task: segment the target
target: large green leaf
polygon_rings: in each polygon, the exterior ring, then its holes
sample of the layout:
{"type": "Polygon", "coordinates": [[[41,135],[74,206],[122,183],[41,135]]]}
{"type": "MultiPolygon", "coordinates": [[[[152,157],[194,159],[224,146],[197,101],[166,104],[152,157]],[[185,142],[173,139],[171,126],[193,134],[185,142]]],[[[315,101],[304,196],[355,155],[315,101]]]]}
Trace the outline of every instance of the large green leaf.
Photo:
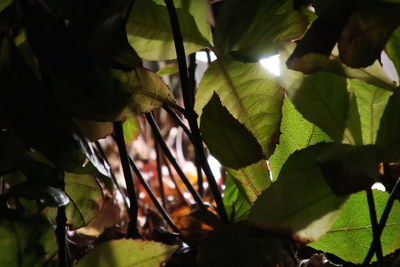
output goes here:
{"type": "Polygon", "coordinates": [[[279,262],[282,255],[282,243],[278,238],[263,236],[263,233],[259,230],[253,229],[247,224],[243,222],[239,222],[239,223],[228,225],[210,233],[202,242],[199,248],[199,252],[197,260],[200,267],[238,266],[250,266],[254,267],[269,266],[279,266],[279,262]]]}
{"type": "Polygon", "coordinates": [[[397,71],[398,76],[400,76],[400,28],[399,28],[394,31],[394,32],[386,45],[386,46],[385,50],[388,56],[392,61],[397,71]]]}
{"type": "Polygon", "coordinates": [[[362,141],[364,145],[369,144],[374,144],[376,140],[381,118],[383,114],[392,92],[383,89],[366,83],[358,80],[349,80],[349,86],[353,91],[355,95],[359,113],[360,117],[361,128],[362,136],[362,141]]]}
{"type": "Polygon", "coordinates": [[[56,239],[53,228],[45,218],[41,216],[25,216],[17,214],[15,211],[2,211],[2,214],[0,222],[0,266],[4,266],[29,267],[33,266],[38,267],[43,266],[57,253],[57,246],[56,239]]]}
{"type": "Polygon", "coordinates": [[[233,117],[222,104],[217,94],[215,92],[214,95],[204,108],[201,118],[200,128],[203,139],[210,151],[224,166],[235,169],[239,169],[259,161],[263,158],[263,153],[262,149],[253,135],[247,128],[233,117]]]}
{"type": "MultiPolygon", "coordinates": [[[[334,254],[344,260],[356,263],[361,263],[364,259],[370,247],[372,240],[372,230],[368,206],[365,192],[361,192],[352,195],[343,206],[338,217],[328,232],[317,241],[310,245],[317,249],[334,254]]],[[[384,255],[391,253],[400,248],[400,217],[400,204],[396,201],[392,209],[381,238],[382,242],[382,247],[384,255]]],[[[375,191],[373,192],[378,218],[381,216],[389,196],[386,192],[375,191]]]]}
{"type": "Polygon", "coordinates": [[[306,242],[316,240],[321,236],[329,229],[337,215],[339,209],[346,198],[336,196],[325,181],[317,165],[317,156],[329,145],[321,143],[293,153],[286,162],[281,171],[278,180],[265,190],[256,201],[250,212],[248,219],[249,222],[263,229],[270,231],[282,232],[302,242],[306,242]]]}
{"type": "Polygon", "coordinates": [[[305,30],[308,22],[306,18],[302,16],[300,12],[292,10],[292,0],[278,1],[246,1],[234,0],[223,2],[222,6],[218,13],[217,17],[215,33],[216,52],[223,56],[233,49],[235,55],[237,55],[245,60],[250,60],[254,61],[273,53],[276,47],[279,42],[290,41],[301,36],[305,30]]]}
{"type": "Polygon", "coordinates": [[[279,176],[280,170],[285,162],[294,151],[302,149],[320,142],[329,142],[333,140],[318,127],[314,124],[308,121],[296,110],[294,106],[288,98],[286,98],[282,108],[282,120],[280,128],[281,133],[279,142],[273,155],[269,159],[270,168],[275,180],[279,176]]]}
{"type": "Polygon", "coordinates": [[[275,78],[270,74],[258,63],[242,63],[234,60],[228,56],[211,63],[203,78],[200,83],[199,90],[196,96],[195,110],[200,115],[203,108],[209,101],[215,91],[218,95],[222,104],[231,114],[236,119],[241,123],[254,135],[261,146],[265,155],[268,157],[273,151],[274,136],[279,129],[279,125],[281,117],[281,107],[283,99],[283,92],[279,86],[275,78]]]}
{"type": "Polygon", "coordinates": [[[246,198],[240,191],[234,181],[232,176],[228,174],[225,186],[223,200],[224,205],[227,211],[229,218],[234,222],[245,220],[247,217],[251,207],[251,204],[246,198]]]}
{"type": "MultiPolygon", "coordinates": [[[[142,58],[149,60],[163,60],[176,58],[174,43],[169,17],[164,1],[158,0],[139,0],[135,2],[127,24],[128,40],[142,58]]],[[[208,19],[208,1],[204,0],[188,1],[180,0],[174,2],[177,12],[184,43],[186,53],[192,53],[210,45],[212,43],[211,38],[211,31],[208,19]]]]}
{"type": "Polygon", "coordinates": [[[66,207],[67,222],[71,227],[72,229],[76,229],[86,225],[99,213],[103,206],[104,197],[102,189],[95,177],[88,174],[81,174],[65,173],[65,190],[70,199],[70,203],[66,207]]]}
{"type": "Polygon", "coordinates": [[[151,241],[136,240],[130,239],[123,239],[119,240],[116,240],[105,242],[97,246],[78,262],[77,267],[90,267],[94,266],[101,267],[118,267],[139,266],[143,267],[162,266],[171,256],[177,248],[177,246],[163,244],[151,241]]]}
{"type": "Polygon", "coordinates": [[[261,193],[263,191],[271,184],[268,168],[265,160],[261,160],[261,161],[245,167],[238,170],[227,168],[228,173],[231,175],[239,190],[249,203],[253,203],[261,193]]]}
{"type": "Polygon", "coordinates": [[[394,30],[400,25],[400,19],[398,15],[400,11],[400,4],[389,3],[373,1],[363,1],[363,3],[357,2],[357,6],[355,11],[349,18],[341,34],[338,44],[341,60],[349,66],[357,68],[361,67],[365,67],[372,64],[376,60],[380,58],[381,51],[382,51],[394,30]]]}
{"type": "Polygon", "coordinates": [[[286,70],[283,74],[282,79],[282,83],[287,91],[288,96],[296,108],[302,115],[306,119],[318,126],[331,137],[334,141],[348,140],[349,138],[344,132],[346,123],[349,100],[349,96],[347,90],[346,79],[331,73],[319,72],[309,75],[303,75],[302,73],[286,70]]]}

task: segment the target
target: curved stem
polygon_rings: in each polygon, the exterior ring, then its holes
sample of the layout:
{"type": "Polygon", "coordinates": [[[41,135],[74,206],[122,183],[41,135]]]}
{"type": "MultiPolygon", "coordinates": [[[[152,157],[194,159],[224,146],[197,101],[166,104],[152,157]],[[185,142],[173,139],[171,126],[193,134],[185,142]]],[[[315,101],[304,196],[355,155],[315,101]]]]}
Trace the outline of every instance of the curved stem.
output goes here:
{"type": "Polygon", "coordinates": [[[373,195],[372,189],[367,189],[366,192],[369,210],[370,215],[370,219],[372,227],[373,235],[373,239],[377,240],[376,248],[376,252],[378,263],[378,264],[382,263],[383,257],[382,247],[379,236],[378,235],[378,224],[376,210],[373,195]]]}
{"type": "Polygon", "coordinates": [[[129,157],[126,148],[125,140],[124,140],[122,124],[121,122],[114,122],[114,126],[115,134],[114,138],[117,144],[120,156],[121,163],[125,180],[126,186],[128,193],[129,202],[130,202],[128,213],[129,217],[127,236],[129,238],[135,238],[139,237],[138,227],[137,226],[138,208],[138,204],[130,167],[129,162],[129,157]]]}
{"type": "Polygon", "coordinates": [[[217,206],[217,211],[221,219],[225,223],[229,222],[225,207],[223,204],[222,197],[215,179],[212,173],[206,157],[204,151],[203,145],[197,121],[197,115],[194,111],[194,94],[193,90],[190,90],[190,84],[187,67],[185,51],[183,43],[183,39],[180,30],[179,22],[173,0],[164,0],[169,14],[171,26],[173,33],[175,48],[177,56],[180,77],[185,108],[187,114],[186,114],[193,137],[195,150],[204,171],[217,206]]]}

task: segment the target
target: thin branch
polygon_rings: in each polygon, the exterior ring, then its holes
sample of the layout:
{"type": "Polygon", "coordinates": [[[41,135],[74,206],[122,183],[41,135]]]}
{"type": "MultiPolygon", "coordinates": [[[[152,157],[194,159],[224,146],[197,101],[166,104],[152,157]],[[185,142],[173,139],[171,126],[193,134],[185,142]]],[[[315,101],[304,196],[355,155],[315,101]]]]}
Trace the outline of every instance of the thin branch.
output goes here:
{"type": "MultiPolygon", "coordinates": [[[[66,234],[66,224],[67,220],[65,210],[65,206],[57,207],[56,226],[57,224],[56,229],[55,231],[58,245],[58,266],[63,267],[68,267],[69,265],[69,260],[67,243],[66,234]]],[[[64,175],[61,171],[59,175],[60,179],[60,189],[64,191],[65,187],[64,175]]]]}
{"type": "Polygon", "coordinates": [[[134,238],[139,237],[138,226],[137,228],[138,207],[138,203],[136,195],[135,186],[133,182],[129,161],[129,157],[126,148],[125,140],[124,140],[122,124],[121,122],[114,122],[114,128],[115,134],[114,139],[117,144],[120,156],[120,159],[122,167],[129,199],[130,203],[129,209],[128,211],[129,219],[127,235],[127,238],[134,238]]]}
{"type": "Polygon", "coordinates": [[[160,213],[164,219],[174,232],[180,233],[179,232],[179,231],[167,213],[163,208],[160,203],[155,196],[150,187],[144,178],[134,162],[130,156],[129,158],[129,162],[133,170],[146,191],[151,199],[153,203],[160,213]]]}
{"type": "Polygon", "coordinates": [[[363,266],[369,264],[377,248],[379,241],[380,238],[385,227],[392,208],[392,207],[397,196],[400,192],[400,176],[392,190],[389,198],[387,202],[384,210],[381,217],[380,221],[378,225],[377,233],[376,237],[374,236],[372,243],[365,259],[363,263],[363,266]]]}
{"type": "Polygon", "coordinates": [[[164,163],[167,168],[170,178],[174,184],[177,192],[182,201],[188,205],[190,204],[186,198],[184,196],[179,186],[171,169],[170,165],[167,160],[165,154],[161,154],[164,163]]]}
{"type": "MultiPolygon", "coordinates": [[[[114,183],[122,197],[124,205],[127,211],[129,211],[129,205],[126,199],[125,194],[122,189],[117,180],[115,175],[113,171],[110,167],[110,173],[112,182],[114,183]]],[[[95,144],[97,149],[103,159],[109,166],[111,166],[110,165],[108,160],[100,143],[97,139],[95,142],[95,144]]]]}
{"type": "Polygon", "coordinates": [[[173,166],[185,185],[190,193],[192,194],[193,198],[195,201],[199,206],[199,207],[204,209],[206,208],[201,198],[181,169],[177,163],[175,158],[173,156],[167,145],[164,141],[151,113],[147,113],[145,116],[149,124],[152,129],[154,136],[156,140],[160,145],[164,153],[173,166]]]}
{"type": "Polygon", "coordinates": [[[366,192],[369,210],[370,215],[370,219],[372,227],[373,234],[373,238],[377,240],[378,241],[376,247],[376,252],[378,263],[378,264],[382,263],[383,258],[382,247],[379,236],[378,235],[378,224],[376,211],[374,199],[372,189],[367,189],[366,192]]]}
{"type": "Polygon", "coordinates": [[[168,106],[166,105],[164,105],[163,108],[171,117],[183,130],[191,141],[193,144],[193,139],[192,135],[190,131],[186,126],[179,116],[168,106]]]}
{"type": "Polygon", "coordinates": [[[165,209],[167,209],[167,202],[165,194],[163,179],[162,169],[162,165],[160,153],[159,148],[157,143],[155,142],[154,146],[156,154],[157,173],[158,175],[159,188],[161,201],[164,208],[165,209]]]}
{"type": "Polygon", "coordinates": [[[225,208],[223,204],[222,197],[215,179],[206,158],[200,133],[197,122],[197,115],[194,111],[194,101],[193,103],[194,95],[193,90],[190,90],[190,84],[187,67],[185,51],[183,43],[183,39],[180,30],[178,18],[173,0],[164,0],[169,14],[171,26],[173,33],[175,48],[177,56],[182,89],[182,93],[186,112],[186,114],[193,137],[195,149],[202,167],[206,175],[212,193],[217,205],[217,211],[221,219],[224,223],[228,223],[228,217],[225,208]]]}

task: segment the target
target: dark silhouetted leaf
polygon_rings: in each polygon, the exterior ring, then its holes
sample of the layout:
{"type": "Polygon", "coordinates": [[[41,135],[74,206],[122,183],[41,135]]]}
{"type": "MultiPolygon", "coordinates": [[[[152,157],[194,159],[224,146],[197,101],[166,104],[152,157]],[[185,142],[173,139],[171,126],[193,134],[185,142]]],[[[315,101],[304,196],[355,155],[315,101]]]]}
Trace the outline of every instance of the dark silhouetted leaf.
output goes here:
{"type": "Polygon", "coordinates": [[[215,91],[220,99],[223,106],[228,110],[231,115],[241,123],[254,135],[261,146],[265,155],[268,157],[272,153],[276,141],[274,138],[278,130],[281,117],[281,107],[283,99],[283,92],[279,86],[275,78],[270,74],[258,63],[243,63],[233,60],[229,56],[211,63],[200,83],[199,90],[196,96],[195,107],[196,112],[200,115],[204,106],[208,103],[215,91]]]}
{"type": "Polygon", "coordinates": [[[222,164],[230,168],[239,169],[259,161],[263,158],[263,153],[262,149],[255,138],[249,130],[232,116],[222,104],[217,94],[214,93],[212,98],[203,109],[201,118],[200,129],[204,140],[211,152],[222,164]]]}
{"type": "Polygon", "coordinates": [[[78,262],[77,267],[89,267],[93,266],[102,267],[119,266],[123,267],[132,266],[162,266],[171,256],[177,248],[177,246],[163,244],[158,242],[127,239],[122,239],[120,240],[116,240],[105,242],[97,246],[86,255],[83,259],[78,262]]]}
{"type": "Polygon", "coordinates": [[[57,253],[57,246],[56,239],[53,228],[45,218],[41,216],[25,216],[17,214],[15,211],[2,211],[2,215],[0,221],[0,236],[1,240],[0,245],[0,266],[33,266],[37,267],[42,266],[57,253]]]}
{"type": "Polygon", "coordinates": [[[323,150],[318,157],[318,164],[320,167],[323,175],[334,193],[338,195],[347,195],[361,190],[368,189],[377,181],[380,158],[379,152],[375,146],[355,146],[344,144],[330,144],[330,146],[323,150]]]}
{"type": "Polygon", "coordinates": [[[278,177],[282,167],[291,154],[298,150],[300,150],[314,144],[322,142],[329,142],[333,140],[318,127],[314,124],[306,120],[295,108],[289,99],[286,98],[283,105],[282,110],[283,115],[280,129],[281,133],[279,142],[273,155],[269,158],[269,162],[274,179],[278,177]]]}
{"type": "Polygon", "coordinates": [[[0,129],[0,174],[1,175],[13,170],[21,163],[26,148],[20,139],[16,135],[11,132],[7,130],[0,129]]]}
{"type": "Polygon", "coordinates": [[[229,225],[212,232],[201,244],[199,249],[198,262],[200,267],[206,266],[210,267],[225,266],[252,266],[256,267],[267,266],[277,266],[282,255],[282,242],[277,238],[263,236],[263,233],[259,230],[251,228],[252,227],[242,221],[238,223],[229,225]]]}
{"type": "MultiPolygon", "coordinates": [[[[362,263],[368,251],[372,241],[372,228],[370,220],[370,216],[365,192],[360,192],[350,196],[350,197],[343,206],[338,217],[328,232],[317,241],[310,244],[313,248],[334,254],[346,261],[357,263],[362,263]]],[[[400,206],[397,200],[393,207],[385,227],[381,239],[382,248],[384,256],[400,248],[400,240],[398,237],[400,234],[400,206]]],[[[389,197],[387,193],[374,190],[373,194],[378,217],[378,222],[389,197]]]]}
{"type": "Polygon", "coordinates": [[[279,232],[289,235],[301,242],[307,242],[316,240],[321,236],[329,229],[337,215],[340,207],[346,199],[345,197],[337,197],[332,191],[322,175],[317,164],[317,157],[329,144],[317,144],[296,152],[292,154],[286,162],[281,171],[278,180],[265,190],[256,201],[250,212],[248,219],[249,222],[259,227],[268,231],[279,232]]]}
{"type": "Polygon", "coordinates": [[[374,1],[363,1],[362,3],[358,3],[355,11],[348,20],[341,34],[338,44],[341,60],[347,65],[356,68],[369,66],[376,60],[380,58],[381,53],[394,30],[400,25],[400,18],[398,15],[400,11],[400,4],[389,3],[374,1]]]}

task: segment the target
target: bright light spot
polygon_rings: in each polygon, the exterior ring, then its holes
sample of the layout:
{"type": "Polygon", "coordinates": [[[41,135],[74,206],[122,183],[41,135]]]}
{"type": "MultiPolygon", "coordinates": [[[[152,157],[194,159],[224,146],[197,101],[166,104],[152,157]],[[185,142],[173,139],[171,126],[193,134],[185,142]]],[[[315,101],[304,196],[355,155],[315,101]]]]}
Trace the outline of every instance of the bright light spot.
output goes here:
{"type": "Polygon", "coordinates": [[[144,192],[140,192],[139,194],[139,198],[142,199],[146,198],[145,197],[145,193],[144,192]]]}
{"type": "Polygon", "coordinates": [[[280,66],[279,55],[275,55],[270,57],[262,59],[259,61],[262,65],[263,67],[276,76],[279,76],[280,74],[280,66]]]}
{"type": "Polygon", "coordinates": [[[378,183],[374,183],[372,187],[372,189],[380,190],[381,191],[385,192],[386,190],[385,186],[381,183],[377,182],[378,183]]]}
{"type": "Polygon", "coordinates": [[[220,179],[221,177],[221,165],[218,161],[217,159],[210,155],[207,160],[210,166],[211,170],[213,174],[216,179],[220,179]]]}
{"type": "MultiPolygon", "coordinates": [[[[207,55],[208,54],[204,51],[201,51],[196,53],[196,59],[197,61],[208,62],[207,55]]],[[[216,54],[215,56],[214,52],[211,51],[209,52],[211,61],[213,61],[217,59],[216,54]]]]}

